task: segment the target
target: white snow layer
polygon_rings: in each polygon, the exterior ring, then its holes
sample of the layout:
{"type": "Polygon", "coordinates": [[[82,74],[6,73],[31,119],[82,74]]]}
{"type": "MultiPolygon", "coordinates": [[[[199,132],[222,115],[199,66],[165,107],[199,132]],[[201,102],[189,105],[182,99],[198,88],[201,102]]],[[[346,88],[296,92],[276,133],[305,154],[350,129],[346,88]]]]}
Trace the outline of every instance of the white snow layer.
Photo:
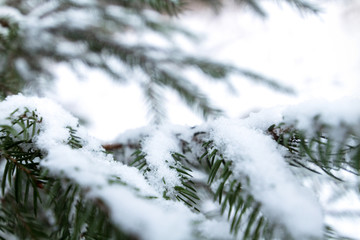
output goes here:
{"type": "Polygon", "coordinates": [[[168,191],[169,194],[172,194],[175,186],[180,186],[181,182],[175,169],[171,169],[170,166],[175,166],[175,160],[172,158],[171,153],[180,151],[173,133],[167,128],[163,127],[163,128],[156,130],[154,134],[145,140],[143,144],[143,151],[147,153],[146,160],[148,165],[151,170],[151,174],[147,174],[147,178],[151,185],[156,187],[160,195],[165,191],[168,191]]]}
{"type": "MultiPolygon", "coordinates": [[[[148,134],[143,144],[143,151],[147,153],[146,159],[153,175],[143,176],[137,169],[113,160],[112,156],[104,153],[99,142],[87,135],[86,130],[78,126],[78,121],[59,106],[47,99],[18,95],[9,97],[0,104],[0,124],[10,124],[8,117],[15,109],[19,109],[19,115],[26,108],[31,111],[36,109],[38,115],[43,118],[40,128],[41,132],[33,141],[38,147],[45,150],[48,154],[40,164],[55,174],[65,174],[82,186],[90,189],[89,197],[101,198],[109,207],[113,221],[127,231],[138,234],[143,239],[155,240],[170,239],[194,239],[195,224],[199,234],[209,237],[220,236],[216,232],[220,233],[228,230],[226,222],[218,222],[217,229],[206,229],[210,226],[215,226],[214,219],[210,220],[199,214],[192,213],[183,203],[165,200],[162,197],[162,191],[169,190],[180,183],[176,172],[168,167],[175,163],[170,154],[174,151],[179,151],[174,131],[181,131],[187,136],[186,128],[163,126],[148,134]],[[84,140],[80,149],[72,149],[67,143],[70,137],[68,126],[77,130],[77,136],[84,140]],[[122,180],[127,186],[108,183],[114,176],[122,180]],[[159,197],[153,200],[145,199],[148,196],[159,197]]],[[[360,111],[350,107],[360,105],[360,99],[345,99],[335,103],[311,103],[285,108],[272,109],[251,115],[247,118],[238,120],[219,119],[200,126],[202,130],[210,132],[216,146],[221,149],[226,159],[232,160],[234,177],[249,176],[251,192],[257,200],[262,202],[263,210],[266,217],[282,224],[298,239],[321,236],[323,229],[323,216],[321,207],[310,190],[306,189],[296,180],[282,156],[282,150],[264,131],[269,125],[283,121],[293,122],[295,118],[299,127],[311,129],[311,123],[308,119],[320,113],[329,124],[359,124],[360,111]]]]}
{"type": "Polygon", "coordinates": [[[114,161],[111,156],[102,152],[100,143],[88,136],[82,128],[77,128],[77,120],[59,106],[47,99],[42,99],[35,97],[25,97],[21,95],[8,97],[5,101],[0,103],[0,124],[9,124],[8,116],[16,109],[23,110],[27,108],[31,111],[36,109],[39,116],[43,117],[40,134],[35,140],[35,144],[42,149],[46,149],[48,156],[39,164],[48,168],[54,173],[65,174],[83,186],[90,189],[89,196],[102,198],[111,210],[113,221],[120,225],[122,229],[139,234],[142,239],[156,240],[169,239],[189,239],[191,235],[191,223],[198,218],[189,209],[179,202],[155,200],[151,201],[142,197],[150,196],[161,197],[145,180],[138,170],[114,161]],[[66,144],[70,136],[67,127],[78,129],[77,135],[85,140],[81,149],[73,149],[66,144]],[[129,186],[109,184],[110,177],[118,177],[129,186]]]}
{"type": "Polygon", "coordinates": [[[297,124],[298,127],[304,130],[311,130],[313,125],[314,118],[318,116],[320,121],[326,124],[333,126],[339,126],[343,124],[350,126],[358,126],[360,123],[360,104],[360,98],[345,97],[334,101],[327,101],[323,99],[308,101],[302,103],[288,108],[284,110],[283,114],[285,122],[297,124]]]}
{"type": "Polygon", "coordinates": [[[221,119],[209,124],[213,130],[211,137],[217,146],[221,148],[225,158],[233,161],[235,178],[240,178],[245,175],[249,176],[250,180],[250,190],[254,195],[257,200],[262,202],[264,211],[266,216],[270,217],[286,226],[289,231],[298,239],[305,237],[314,236],[320,237],[322,235],[323,223],[321,208],[314,196],[298,183],[288,167],[282,156],[277,148],[276,142],[256,129],[250,129],[243,125],[241,121],[221,119]]]}

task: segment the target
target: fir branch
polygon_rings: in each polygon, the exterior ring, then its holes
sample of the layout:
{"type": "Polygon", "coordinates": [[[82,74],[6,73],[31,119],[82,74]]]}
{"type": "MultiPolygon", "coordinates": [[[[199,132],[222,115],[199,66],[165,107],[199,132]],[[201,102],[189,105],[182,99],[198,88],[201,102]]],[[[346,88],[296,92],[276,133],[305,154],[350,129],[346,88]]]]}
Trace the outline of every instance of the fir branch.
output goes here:
{"type": "Polygon", "coordinates": [[[235,1],[241,4],[243,4],[247,6],[257,14],[261,17],[266,17],[267,15],[264,9],[259,5],[258,1],[250,0],[237,0],[235,1]]]}
{"type": "Polygon", "coordinates": [[[105,149],[105,150],[110,152],[123,149],[126,148],[132,149],[136,149],[140,148],[140,144],[130,143],[122,144],[124,143],[114,143],[112,144],[105,144],[101,146],[105,149]]]}
{"type": "Polygon", "coordinates": [[[248,78],[248,79],[257,83],[259,83],[269,87],[275,90],[289,94],[295,94],[295,93],[294,89],[278,82],[278,80],[267,77],[260,74],[246,69],[236,68],[235,67],[234,71],[241,75],[242,75],[248,78]]]}
{"type": "Polygon", "coordinates": [[[323,236],[327,239],[336,240],[334,239],[349,240],[356,240],[353,238],[344,236],[335,231],[332,227],[328,226],[326,226],[325,229],[325,236],[323,236]]]}
{"type": "Polygon", "coordinates": [[[148,113],[151,117],[151,122],[157,125],[161,123],[164,119],[166,115],[166,111],[164,106],[163,104],[164,100],[163,95],[161,90],[157,84],[150,80],[148,84],[143,84],[142,87],[146,101],[147,101],[148,109],[149,109],[148,113]]]}
{"type": "MultiPolygon", "coordinates": [[[[8,120],[12,125],[0,125],[0,148],[1,160],[6,160],[1,182],[2,194],[2,201],[0,205],[0,230],[5,233],[12,234],[22,239],[78,239],[84,237],[88,239],[132,239],[133,237],[121,230],[110,221],[109,213],[104,203],[99,199],[87,199],[87,189],[83,189],[76,183],[62,175],[51,174],[48,169],[41,167],[39,163],[47,154],[36,147],[32,140],[41,132],[37,124],[42,124],[42,118],[38,116],[36,111],[31,111],[27,109],[23,112],[17,109],[10,114],[8,120]]],[[[67,144],[73,148],[78,149],[82,147],[83,140],[77,136],[77,130],[68,126],[70,138],[67,144]]]]}
{"type": "Polygon", "coordinates": [[[218,184],[216,191],[214,193],[214,201],[218,201],[221,206],[221,214],[225,214],[227,211],[227,218],[230,223],[230,230],[236,237],[241,229],[243,233],[242,239],[246,239],[250,238],[256,239],[260,239],[264,236],[270,236],[270,239],[276,226],[277,225],[268,221],[261,211],[261,203],[255,199],[247,189],[247,182],[242,183],[241,179],[235,179],[232,177],[233,173],[231,169],[232,161],[224,159],[219,150],[214,145],[212,140],[203,142],[204,153],[200,156],[199,161],[205,165],[209,172],[208,184],[213,184],[215,180],[218,184]]]}
{"type": "Polygon", "coordinates": [[[82,139],[76,135],[77,131],[78,130],[71,128],[73,127],[68,126],[67,128],[69,131],[69,135],[70,135],[67,143],[74,149],[78,149],[83,147],[82,139]]]}
{"type": "Polygon", "coordinates": [[[177,15],[183,8],[185,4],[185,2],[181,0],[180,1],[166,0],[149,0],[129,1],[123,0],[119,1],[109,0],[102,0],[103,4],[111,4],[123,6],[127,8],[133,9],[136,10],[150,8],[158,12],[163,13],[170,15],[177,15]]]}
{"type": "Polygon", "coordinates": [[[18,108],[8,117],[11,121],[12,125],[1,125],[0,128],[0,153],[2,159],[6,159],[6,163],[2,177],[1,187],[3,196],[5,194],[5,190],[7,182],[14,189],[14,193],[15,199],[19,204],[22,200],[26,203],[30,185],[31,185],[33,192],[33,209],[35,216],[37,213],[37,202],[42,200],[41,199],[37,188],[42,188],[44,180],[40,176],[39,164],[37,159],[42,157],[42,154],[40,150],[34,148],[32,144],[32,138],[39,133],[36,124],[42,122],[42,118],[38,117],[35,111],[31,112],[27,109],[19,115],[14,116],[18,112],[18,108]],[[22,188],[23,182],[27,182],[26,187],[25,196],[22,188]],[[20,199],[22,195],[25,199],[20,199]]]}
{"type": "MultiPolygon", "coordinates": [[[[335,139],[329,136],[332,132],[332,127],[319,122],[318,118],[314,118],[313,120],[316,127],[314,136],[308,136],[305,131],[296,128],[282,123],[277,126],[273,125],[268,128],[268,131],[277,142],[285,147],[289,150],[289,155],[287,158],[292,166],[301,167],[316,173],[320,171],[337,180],[342,181],[342,179],[336,176],[336,171],[344,170],[358,176],[360,172],[359,166],[360,158],[359,150],[360,152],[360,144],[358,135],[350,129],[345,130],[343,136],[337,136],[341,139],[335,139]],[[318,170],[314,170],[315,166],[318,170]]],[[[348,127],[344,126],[345,129],[348,127]]]]}
{"type": "MultiPolygon", "coordinates": [[[[187,160],[185,156],[176,152],[171,153],[171,157],[175,160],[175,164],[169,165],[169,168],[175,170],[181,182],[181,186],[175,186],[174,189],[176,193],[175,196],[168,196],[167,190],[163,192],[163,198],[168,200],[172,199],[176,199],[186,204],[189,208],[194,210],[200,212],[197,206],[199,202],[200,198],[197,194],[196,186],[192,180],[191,169],[185,166],[187,160]]],[[[150,172],[151,174],[151,170],[146,160],[146,154],[139,149],[132,154],[134,158],[130,165],[136,167],[140,170],[142,170],[145,175],[150,172]]],[[[166,186],[166,181],[163,177],[162,181],[166,186]]]]}
{"type": "Polygon", "coordinates": [[[133,152],[132,156],[136,156],[135,157],[131,163],[130,162],[130,166],[133,166],[139,169],[140,170],[146,166],[147,165],[146,160],[146,154],[140,150],[139,149],[133,152]]]}
{"type": "Polygon", "coordinates": [[[154,78],[154,81],[162,85],[169,87],[175,91],[182,99],[187,105],[192,107],[195,110],[201,113],[204,118],[211,116],[218,116],[222,114],[222,111],[218,108],[212,106],[207,96],[201,92],[199,88],[188,80],[183,78],[180,76],[170,72],[170,71],[159,69],[160,71],[156,73],[156,78],[154,78]]]}
{"type": "Polygon", "coordinates": [[[189,56],[185,56],[181,63],[186,64],[190,66],[192,65],[198,68],[205,74],[209,76],[214,80],[219,80],[223,82],[227,82],[226,77],[232,74],[243,76],[249,80],[261,84],[265,85],[277,91],[284,92],[284,93],[293,94],[296,92],[291,88],[282,84],[277,80],[261,75],[260,73],[228,64],[224,64],[207,59],[197,58],[189,56]]]}
{"type": "Polygon", "coordinates": [[[176,198],[181,200],[182,201],[192,209],[193,209],[198,212],[200,212],[200,210],[196,207],[198,204],[200,200],[199,196],[198,196],[195,184],[192,180],[193,176],[191,174],[192,170],[184,165],[188,161],[185,156],[179,153],[175,152],[171,154],[172,157],[175,161],[175,166],[170,166],[170,168],[174,169],[177,171],[183,186],[175,186],[175,188],[174,188],[177,192],[176,198]]]}
{"type": "MultiPolygon", "coordinates": [[[[284,1],[291,5],[292,5],[297,8],[300,12],[308,12],[314,14],[318,14],[320,11],[319,7],[315,6],[314,4],[307,1],[301,0],[286,0],[284,1]]],[[[276,0],[278,1],[280,0],[276,0]]]]}

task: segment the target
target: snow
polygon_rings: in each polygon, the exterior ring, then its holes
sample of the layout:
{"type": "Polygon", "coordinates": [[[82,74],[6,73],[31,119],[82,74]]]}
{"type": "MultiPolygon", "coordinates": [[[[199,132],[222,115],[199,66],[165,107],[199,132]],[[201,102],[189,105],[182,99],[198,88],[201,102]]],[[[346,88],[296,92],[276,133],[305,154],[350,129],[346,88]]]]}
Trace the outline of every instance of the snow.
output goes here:
{"type": "Polygon", "coordinates": [[[79,56],[82,54],[88,53],[87,52],[87,47],[81,44],[75,44],[70,42],[62,41],[56,45],[56,51],[61,54],[64,55],[74,56],[79,56]]]}
{"type": "MultiPolygon", "coordinates": [[[[269,6],[271,10],[268,22],[260,21],[247,14],[238,14],[238,10],[227,9],[225,14],[214,20],[212,15],[205,12],[202,22],[190,15],[182,17],[181,21],[187,27],[203,31],[210,39],[192,47],[178,38],[179,42],[187,51],[211,56],[254,70],[260,69],[266,75],[273,76],[282,82],[293,86],[297,92],[297,96],[280,95],[260,87],[253,91],[255,84],[233,77],[229,80],[241,97],[229,96],[229,91],[220,83],[210,84],[200,79],[196,71],[187,73],[209,94],[217,105],[224,108],[228,116],[237,118],[248,113],[248,118],[237,120],[221,119],[199,126],[203,129],[212,131],[212,137],[218,146],[222,147],[227,158],[234,160],[236,173],[249,175],[252,192],[257,199],[262,200],[265,213],[291,230],[293,235],[299,238],[310,236],[321,236],[324,218],[319,204],[312,193],[298,182],[285,164],[281,151],[271,139],[263,133],[270,125],[284,121],[309,132],[313,125],[313,119],[320,113],[320,120],[335,127],[344,124],[357,127],[360,123],[359,100],[357,96],[360,85],[358,79],[359,74],[358,33],[356,24],[347,24],[355,15],[347,14],[341,23],[339,16],[346,10],[338,10],[335,3],[331,3],[324,15],[302,19],[285,7],[279,11],[269,6]],[[285,102],[287,106],[271,108],[254,113],[259,109],[277,106],[285,102]],[[342,98],[352,94],[356,98],[342,98]],[[355,34],[349,30],[355,25],[355,34]],[[222,29],[222,35],[213,29],[222,29]]],[[[0,104],[0,123],[5,124],[7,116],[18,107],[36,108],[39,114],[44,117],[40,134],[36,140],[37,145],[48,151],[47,159],[41,163],[59,175],[64,173],[82,185],[92,187],[88,197],[101,197],[112,209],[112,219],[126,230],[139,233],[143,239],[188,239],[192,232],[191,224],[195,221],[200,221],[199,229],[206,236],[217,238],[228,236],[228,225],[224,222],[204,219],[191,213],[182,203],[157,200],[143,200],[140,196],[161,196],[164,190],[172,190],[179,182],[177,173],[168,166],[174,163],[170,152],[179,150],[169,125],[154,129],[136,130],[117,139],[128,139],[135,135],[145,139],[142,145],[147,154],[146,159],[153,172],[145,177],[136,169],[114,161],[112,157],[103,153],[100,142],[89,136],[83,128],[79,128],[77,120],[56,104],[47,99],[12,96],[0,104]],[[69,136],[67,126],[77,129],[82,138],[86,140],[82,149],[74,150],[65,144],[69,136]],[[107,184],[111,176],[118,176],[129,184],[131,188],[107,184]]],[[[110,140],[126,129],[146,125],[147,119],[139,91],[132,83],[121,89],[97,71],[85,69],[87,81],[79,82],[66,66],[62,65],[57,68],[61,80],[57,83],[58,96],[51,96],[81,116],[96,120],[90,132],[102,139],[110,140]]],[[[193,114],[179,109],[179,99],[168,93],[166,97],[171,123],[201,124],[201,120],[193,114]]],[[[33,12],[29,21],[24,22],[21,13],[12,8],[0,7],[0,15],[9,15],[21,23],[39,27],[49,27],[59,19],[46,18],[39,24],[37,17],[54,7],[50,5],[33,12]]],[[[34,40],[29,46],[41,47],[40,42],[52,43],[52,36],[40,35],[35,30],[31,35],[34,40]]],[[[79,15],[75,11],[65,16],[59,15],[64,23],[69,16],[82,24],[92,24],[87,14],[79,15]]],[[[150,42],[155,41],[159,46],[163,44],[156,35],[146,34],[142,37],[150,42]]],[[[60,53],[75,52],[65,43],[56,45],[60,53]]],[[[358,236],[353,226],[343,232],[358,236]]],[[[334,220],[326,216],[324,221],[336,225],[334,220]]],[[[134,74],[130,80],[141,82],[140,78],[134,74]]],[[[82,0],[81,4],[88,5],[94,1],[82,0]]],[[[130,23],[139,26],[139,20],[130,23]]],[[[19,70],[24,69],[19,61],[19,70]]],[[[130,37],[125,36],[126,41],[130,42],[130,37]]],[[[111,8],[108,13],[115,14],[111,8]]]]}
{"type": "Polygon", "coordinates": [[[328,124],[332,126],[340,126],[343,124],[350,126],[359,126],[360,122],[360,108],[355,106],[360,106],[360,98],[356,97],[345,97],[334,101],[329,101],[322,99],[314,99],[310,101],[306,101],[300,104],[290,107],[284,111],[284,119],[286,122],[296,124],[300,129],[311,131],[313,125],[313,121],[316,116],[319,116],[319,120],[323,123],[328,124]]]}
{"type": "Polygon", "coordinates": [[[40,4],[32,10],[30,14],[32,18],[40,18],[46,15],[50,12],[52,12],[57,9],[60,5],[60,3],[56,1],[50,1],[42,4],[40,4]]]}
{"type": "Polygon", "coordinates": [[[186,239],[190,235],[191,223],[195,218],[188,208],[178,202],[150,201],[141,197],[152,196],[157,197],[161,196],[148,184],[142,174],[136,169],[114,161],[111,155],[107,155],[103,152],[99,142],[86,134],[84,130],[78,127],[77,119],[65,111],[58,105],[47,99],[18,95],[9,97],[4,101],[0,103],[0,124],[9,124],[8,116],[15,108],[21,110],[27,108],[31,111],[36,109],[37,114],[43,118],[40,128],[41,132],[35,139],[35,144],[47,153],[46,158],[40,162],[41,166],[49,168],[53,174],[64,174],[78,183],[83,187],[90,189],[88,197],[99,197],[107,203],[111,211],[113,220],[124,229],[137,234],[143,239],[186,239]],[[73,149],[66,144],[70,136],[67,126],[80,130],[76,133],[83,139],[83,147],[79,149],[73,149]],[[118,177],[129,186],[125,186],[108,183],[114,176],[118,177]]]}
{"type": "Polygon", "coordinates": [[[113,219],[122,224],[120,225],[125,227],[125,230],[129,230],[135,233],[139,233],[142,239],[157,240],[164,240],[169,239],[184,240],[188,239],[191,234],[190,222],[192,215],[187,208],[179,203],[169,206],[151,204],[148,200],[142,200],[130,193],[125,188],[114,187],[110,188],[99,190],[102,196],[113,196],[105,199],[105,200],[110,206],[114,206],[112,214],[113,219]]]}
{"type": "Polygon", "coordinates": [[[71,2],[72,2],[79,5],[86,6],[91,6],[97,3],[97,1],[95,0],[71,0],[71,2]]]}
{"type": "Polygon", "coordinates": [[[306,132],[311,135],[318,129],[314,129],[314,120],[316,119],[319,123],[331,126],[334,133],[338,133],[339,126],[348,127],[355,129],[360,125],[360,108],[354,107],[360,105],[360,97],[344,97],[336,100],[328,100],[321,98],[304,101],[296,104],[291,104],[264,109],[258,112],[252,112],[245,118],[243,118],[243,124],[250,128],[266,130],[271,124],[285,123],[289,126],[293,126],[306,132]]]}
{"type": "Polygon", "coordinates": [[[91,187],[90,197],[99,197],[110,207],[111,217],[124,231],[140,235],[141,239],[148,239],[152,240],[159,239],[186,239],[190,234],[191,229],[189,224],[193,217],[189,209],[179,203],[174,203],[168,206],[164,205],[163,201],[153,202],[139,196],[145,196],[161,197],[158,193],[151,188],[137,169],[126,166],[118,162],[114,162],[111,157],[92,152],[88,149],[75,151],[66,146],[62,146],[51,149],[46,160],[42,165],[58,173],[64,172],[69,177],[75,180],[84,187],[91,187]],[[128,185],[127,187],[115,184],[111,185],[108,184],[109,176],[114,176],[118,177],[128,185]],[[69,158],[69,162],[64,160],[69,158]],[[135,190],[140,188],[140,191],[135,190]]]}
{"type": "Polygon", "coordinates": [[[135,28],[144,27],[142,19],[138,16],[131,13],[132,12],[127,9],[119,6],[110,6],[106,8],[106,13],[113,18],[121,20],[121,22],[125,22],[131,26],[135,28]]]}
{"type": "Polygon", "coordinates": [[[234,237],[229,233],[227,221],[225,220],[221,221],[217,220],[208,220],[203,224],[199,226],[199,229],[198,229],[201,235],[202,236],[206,236],[211,239],[234,239],[234,237]]]}
{"type": "Polygon", "coordinates": [[[148,179],[152,186],[156,186],[160,194],[167,190],[169,194],[173,194],[174,188],[176,186],[180,186],[181,184],[177,171],[169,167],[175,165],[175,161],[170,154],[173,152],[180,152],[180,151],[177,145],[176,139],[169,134],[169,129],[162,128],[155,131],[149,138],[145,139],[142,145],[142,149],[146,154],[146,160],[150,169],[150,173],[146,175],[148,179]]]}
{"type": "Polygon", "coordinates": [[[15,65],[19,73],[24,79],[28,79],[31,72],[29,67],[27,63],[24,59],[20,58],[15,61],[15,65]]]}
{"type": "Polygon", "coordinates": [[[3,28],[5,27],[0,26],[0,34],[3,36],[7,36],[9,33],[9,29],[7,28],[3,28]]]}
{"type": "Polygon", "coordinates": [[[234,178],[239,179],[249,175],[250,181],[250,192],[254,194],[255,199],[261,201],[264,208],[264,212],[274,219],[281,222],[297,239],[301,239],[305,237],[319,237],[322,235],[323,223],[321,208],[316,199],[311,192],[302,187],[293,175],[282,156],[278,151],[276,143],[268,136],[258,130],[248,128],[243,126],[242,121],[234,121],[221,119],[209,124],[212,130],[210,139],[214,139],[215,145],[221,149],[226,159],[231,159],[234,164],[234,178]]]}
{"type": "MultiPolygon", "coordinates": [[[[17,108],[20,113],[27,108],[42,117],[39,135],[34,138],[34,144],[48,154],[39,164],[49,169],[52,174],[60,175],[64,174],[85,188],[89,189],[87,196],[91,198],[101,198],[109,207],[113,221],[126,231],[137,234],[143,239],[190,239],[195,230],[201,235],[216,238],[221,235],[228,236],[229,224],[224,218],[208,219],[202,214],[195,214],[181,202],[162,199],[164,190],[171,196],[174,192],[174,187],[182,184],[176,171],[169,167],[177,164],[171,156],[171,152],[182,152],[179,148],[178,137],[190,142],[194,131],[203,130],[210,133],[215,145],[222,153],[225,159],[233,161],[233,179],[244,179],[244,175],[249,177],[249,186],[244,186],[262,205],[263,214],[272,221],[282,224],[297,239],[322,236],[324,220],[330,223],[334,222],[328,215],[324,218],[323,207],[324,203],[320,204],[311,188],[307,188],[296,178],[283,157],[283,150],[269,135],[265,134],[266,126],[296,117],[299,127],[310,128],[308,119],[312,119],[314,114],[321,113],[327,118],[323,119],[335,127],[345,123],[355,125],[359,123],[360,112],[345,107],[357,105],[360,99],[346,99],[330,105],[323,102],[278,108],[251,114],[248,118],[231,120],[223,118],[208,122],[194,129],[166,124],[152,128],[131,131],[122,139],[142,138],[142,150],[146,155],[146,159],[149,169],[144,175],[137,169],[123,164],[104,152],[99,141],[89,135],[85,129],[79,126],[78,120],[49,99],[18,95],[9,97],[0,104],[0,124],[9,124],[8,116],[17,108]],[[68,127],[74,128],[81,139],[82,148],[74,149],[67,144],[70,135],[68,127]],[[126,184],[111,184],[115,177],[126,184]],[[207,228],[217,224],[216,231],[207,228]],[[156,198],[152,200],[145,198],[150,196],[156,198]]],[[[200,208],[206,212],[214,210],[214,206],[204,200],[204,205],[200,208]]],[[[199,182],[207,179],[202,172],[195,173],[199,182]]]]}
{"type": "Polygon", "coordinates": [[[18,9],[12,7],[4,6],[0,6],[0,16],[3,16],[10,17],[16,21],[19,21],[23,20],[23,16],[18,9]]]}

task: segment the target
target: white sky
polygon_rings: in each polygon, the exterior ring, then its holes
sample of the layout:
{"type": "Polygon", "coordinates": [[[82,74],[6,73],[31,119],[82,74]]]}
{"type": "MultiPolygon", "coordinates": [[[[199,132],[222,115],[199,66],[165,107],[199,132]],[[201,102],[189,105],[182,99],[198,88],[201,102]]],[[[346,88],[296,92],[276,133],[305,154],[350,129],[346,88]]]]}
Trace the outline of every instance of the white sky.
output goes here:
{"type": "MultiPolygon", "coordinates": [[[[220,84],[202,84],[202,88],[210,95],[215,105],[225,109],[228,116],[234,118],[243,116],[253,111],[274,106],[293,103],[314,98],[335,99],[352,95],[357,96],[360,89],[360,47],[359,43],[360,5],[359,1],[342,1],[344,4],[329,1],[321,5],[324,11],[318,16],[307,15],[303,16],[287,6],[279,6],[273,3],[265,5],[269,13],[269,17],[263,21],[249,12],[229,7],[218,17],[209,11],[181,16],[179,20],[186,28],[192,29],[202,37],[202,42],[193,46],[179,39],[179,44],[188,51],[228,62],[260,73],[266,76],[277,79],[283,83],[294,88],[299,93],[295,96],[285,95],[258,84],[253,84],[250,80],[236,78],[232,79],[238,95],[231,94],[226,87],[220,84]]],[[[103,141],[109,141],[125,130],[147,125],[149,117],[141,93],[134,84],[119,85],[105,78],[101,73],[87,69],[84,72],[84,79],[80,81],[64,66],[59,66],[58,71],[60,77],[56,87],[49,95],[70,110],[90,120],[90,133],[103,141]]],[[[203,121],[178,101],[176,96],[168,94],[168,107],[169,121],[178,124],[195,125],[203,121]]],[[[203,82],[194,75],[196,81],[203,82]]]]}

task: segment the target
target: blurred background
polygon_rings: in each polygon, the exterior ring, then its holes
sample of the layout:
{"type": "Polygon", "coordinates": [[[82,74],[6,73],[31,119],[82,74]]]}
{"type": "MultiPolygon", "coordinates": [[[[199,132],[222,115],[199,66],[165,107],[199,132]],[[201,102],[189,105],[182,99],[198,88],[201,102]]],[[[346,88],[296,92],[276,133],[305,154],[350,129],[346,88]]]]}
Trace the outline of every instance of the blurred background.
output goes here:
{"type": "MultiPolygon", "coordinates": [[[[195,6],[196,11],[188,11],[178,16],[174,21],[197,34],[198,39],[194,42],[180,35],[172,40],[176,45],[187,52],[232,64],[260,73],[294,89],[296,94],[283,93],[240,77],[233,77],[228,85],[205,81],[204,76],[195,72],[186,72],[190,79],[199,84],[204,92],[208,93],[214,105],[224,109],[227,116],[237,118],[245,116],[251,112],[274,106],[292,104],[314,98],[320,98],[332,100],[346,96],[358,96],[360,85],[360,0],[337,0],[332,1],[318,1],[318,6],[321,10],[318,15],[299,12],[287,5],[271,1],[262,3],[267,10],[267,15],[264,19],[254,15],[254,11],[229,4],[225,5],[225,9],[219,13],[199,5],[195,6]]],[[[144,98],[136,83],[118,84],[100,71],[84,68],[80,74],[75,75],[68,66],[59,64],[56,68],[57,79],[46,93],[48,97],[53,99],[78,116],[86,120],[91,134],[104,141],[110,141],[125,130],[140,127],[148,124],[150,120],[144,98]]],[[[204,120],[187,108],[174,93],[166,92],[166,106],[169,122],[176,124],[196,125],[204,120]]],[[[152,44],[163,44],[160,38],[140,31],[136,37],[152,44]]]]}

